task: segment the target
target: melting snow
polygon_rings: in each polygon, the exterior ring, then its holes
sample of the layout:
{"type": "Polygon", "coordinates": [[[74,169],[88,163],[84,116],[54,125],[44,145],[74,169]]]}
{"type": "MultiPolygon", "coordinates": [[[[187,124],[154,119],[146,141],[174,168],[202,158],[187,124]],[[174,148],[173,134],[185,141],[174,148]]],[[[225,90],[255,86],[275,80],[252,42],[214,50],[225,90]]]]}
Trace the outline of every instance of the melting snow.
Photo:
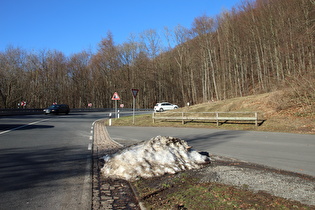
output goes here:
{"type": "Polygon", "coordinates": [[[107,177],[114,178],[121,178],[127,180],[133,180],[139,177],[147,178],[167,174],[173,174],[185,170],[201,168],[203,164],[209,163],[210,159],[207,155],[202,155],[196,151],[191,149],[185,141],[178,138],[157,136],[148,141],[143,142],[124,149],[110,156],[104,156],[105,165],[102,169],[102,173],[107,177]]]}

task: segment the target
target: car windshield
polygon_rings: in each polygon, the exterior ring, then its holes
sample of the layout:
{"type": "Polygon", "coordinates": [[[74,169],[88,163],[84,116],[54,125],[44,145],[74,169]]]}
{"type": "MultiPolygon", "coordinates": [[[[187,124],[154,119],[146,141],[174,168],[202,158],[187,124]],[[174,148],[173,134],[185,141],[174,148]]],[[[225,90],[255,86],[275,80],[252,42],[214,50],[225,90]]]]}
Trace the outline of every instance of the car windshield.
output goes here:
{"type": "Polygon", "coordinates": [[[59,107],[59,105],[58,105],[52,105],[49,107],[47,108],[54,109],[59,107]]]}

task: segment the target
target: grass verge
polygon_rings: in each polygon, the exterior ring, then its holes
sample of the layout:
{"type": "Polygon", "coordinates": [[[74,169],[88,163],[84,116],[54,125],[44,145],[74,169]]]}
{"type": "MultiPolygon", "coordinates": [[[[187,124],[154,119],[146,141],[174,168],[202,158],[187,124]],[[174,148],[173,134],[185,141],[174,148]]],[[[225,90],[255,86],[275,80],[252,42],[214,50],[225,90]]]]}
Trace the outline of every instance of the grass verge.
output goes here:
{"type": "Polygon", "coordinates": [[[193,210],[206,209],[313,209],[314,207],[302,204],[296,201],[292,201],[282,198],[270,195],[270,194],[260,191],[256,193],[249,191],[245,185],[240,188],[234,187],[218,183],[208,182],[210,183],[200,183],[198,178],[195,177],[193,173],[185,172],[174,175],[166,175],[162,177],[147,179],[141,179],[132,183],[138,192],[141,201],[145,205],[147,209],[189,209],[193,210]]]}
{"type": "Polygon", "coordinates": [[[208,128],[213,128],[237,130],[269,131],[274,132],[300,133],[301,134],[315,134],[315,102],[308,106],[294,105],[288,105],[284,106],[283,104],[276,101],[276,98],[282,98],[284,93],[277,93],[271,93],[245,97],[236,98],[223,101],[212,102],[194,105],[194,106],[180,108],[175,111],[184,112],[230,112],[259,112],[259,116],[260,122],[259,126],[255,126],[254,122],[237,122],[229,121],[218,126],[217,126],[216,122],[198,121],[193,121],[182,124],[181,121],[158,120],[153,124],[152,115],[139,115],[135,116],[133,125],[133,117],[124,117],[112,120],[112,126],[144,126],[167,127],[185,127],[208,128]]]}

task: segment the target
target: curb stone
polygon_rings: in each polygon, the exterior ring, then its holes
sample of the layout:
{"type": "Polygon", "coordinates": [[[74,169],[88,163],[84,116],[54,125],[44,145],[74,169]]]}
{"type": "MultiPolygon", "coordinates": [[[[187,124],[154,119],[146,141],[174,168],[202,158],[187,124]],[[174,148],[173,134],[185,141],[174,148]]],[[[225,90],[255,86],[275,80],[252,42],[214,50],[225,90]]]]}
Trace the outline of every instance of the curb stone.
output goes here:
{"type": "Polygon", "coordinates": [[[104,165],[104,161],[100,158],[106,155],[115,153],[123,146],[121,145],[111,139],[106,130],[104,125],[100,122],[96,121],[94,125],[93,159],[92,188],[92,205],[91,209],[95,210],[104,209],[118,209],[137,210],[144,209],[139,203],[136,196],[134,191],[131,186],[127,181],[119,179],[111,179],[103,177],[101,173],[101,169],[104,165]]]}

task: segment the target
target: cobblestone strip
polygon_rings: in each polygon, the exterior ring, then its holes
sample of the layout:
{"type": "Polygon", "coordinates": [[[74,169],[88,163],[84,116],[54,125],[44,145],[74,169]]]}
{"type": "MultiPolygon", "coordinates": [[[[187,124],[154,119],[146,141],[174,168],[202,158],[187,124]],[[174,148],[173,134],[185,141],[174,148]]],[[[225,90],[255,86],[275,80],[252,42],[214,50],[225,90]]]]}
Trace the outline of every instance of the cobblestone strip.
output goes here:
{"type": "Polygon", "coordinates": [[[125,209],[136,210],[140,209],[136,198],[134,195],[129,183],[124,180],[116,180],[104,178],[101,174],[101,169],[104,163],[100,158],[107,154],[113,154],[123,147],[119,144],[111,140],[104,125],[103,121],[97,121],[94,125],[94,132],[93,155],[93,164],[92,201],[92,210],[105,209],[125,209]]]}

